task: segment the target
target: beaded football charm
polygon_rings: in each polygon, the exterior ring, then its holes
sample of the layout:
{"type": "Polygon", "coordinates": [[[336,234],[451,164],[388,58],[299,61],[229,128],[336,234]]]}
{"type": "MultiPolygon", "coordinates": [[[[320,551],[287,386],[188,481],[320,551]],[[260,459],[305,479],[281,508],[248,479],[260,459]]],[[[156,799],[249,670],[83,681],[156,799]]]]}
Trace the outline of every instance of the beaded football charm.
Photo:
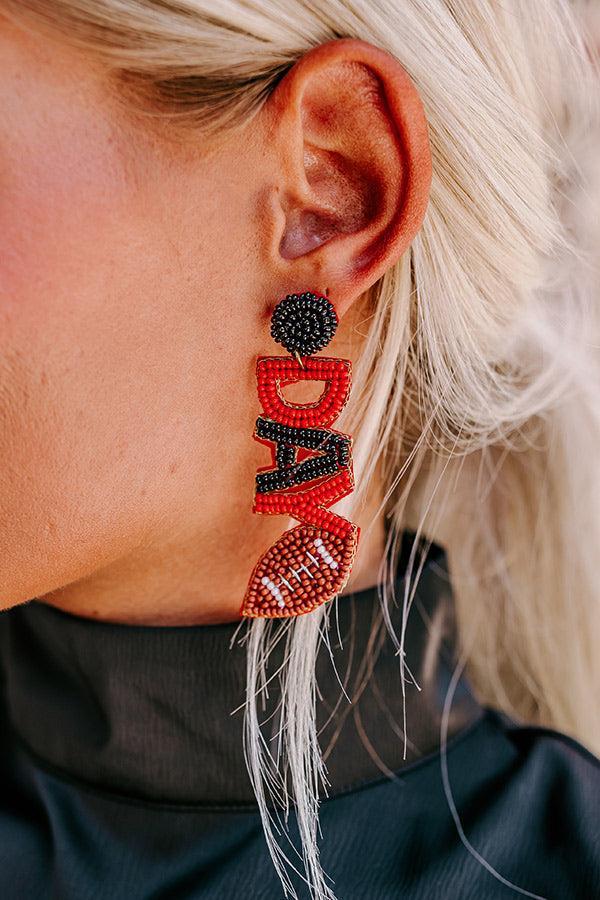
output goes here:
{"type": "Polygon", "coordinates": [[[258,357],[256,368],[258,395],[264,413],[257,420],[253,437],[271,450],[272,463],[257,471],[253,511],[261,514],[293,516],[300,524],[286,531],[263,555],[252,572],[241,611],[244,617],[286,618],[310,612],[339,593],[348,580],[357,548],[360,529],[357,525],[332,512],[329,507],[354,490],[350,436],[330,428],[347,402],[351,385],[351,361],[343,359],[311,356],[328,344],[335,332],[338,322],[335,309],[327,297],[307,292],[287,295],[273,310],[270,335],[290,353],[290,357],[258,357]],[[326,385],[318,401],[306,404],[289,403],[282,395],[281,388],[303,380],[323,381],[326,385]]]}

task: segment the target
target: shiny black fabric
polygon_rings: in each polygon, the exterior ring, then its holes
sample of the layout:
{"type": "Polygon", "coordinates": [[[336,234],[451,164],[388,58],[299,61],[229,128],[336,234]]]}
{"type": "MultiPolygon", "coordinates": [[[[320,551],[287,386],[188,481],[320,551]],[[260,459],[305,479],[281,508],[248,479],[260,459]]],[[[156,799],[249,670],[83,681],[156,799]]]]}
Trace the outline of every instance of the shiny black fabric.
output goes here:
{"type": "MultiPolygon", "coordinates": [[[[1,708],[0,889],[1,900],[227,900],[231,898],[279,900],[284,894],[271,862],[243,762],[240,713],[229,715],[244,699],[245,649],[231,642],[237,625],[172,628],[148,628],[100,623],[64,614],[35,601],[0,615],[0,655],[5,693],[1,708]]],[[[476,703],[464,678],[459,682],[450,718],[447,775],[466,838],[488,868],[463,846],[445,794],[439,736],[442,710],[454,664],[451,594],[444,552],[434,544],[421,577],[407,635],[408,666],[422,689],[407,687],[408,746],[405,760],[397,655],[380,621],[376,588],[341,598],[330,628],[333,658],[352,702],[342,698],[328,651],[320,652],[317,668],[320,687],[319,715],[330,780],[329,794],[321,803],[321,860],[339,900],[510,898],[520,896],[506,882],[549,900],[600,900],[600,763],[574,741],[544,729],[522,727],[476,703]]],[[[402,552],[396,592],[401,603],[406,555],[402,552]]],[[[309,897],[301,879],[293,878],[299,898],[309,897]]],[[[392,608],[392,620],[398,629],[401,610],[392,608]]]]}

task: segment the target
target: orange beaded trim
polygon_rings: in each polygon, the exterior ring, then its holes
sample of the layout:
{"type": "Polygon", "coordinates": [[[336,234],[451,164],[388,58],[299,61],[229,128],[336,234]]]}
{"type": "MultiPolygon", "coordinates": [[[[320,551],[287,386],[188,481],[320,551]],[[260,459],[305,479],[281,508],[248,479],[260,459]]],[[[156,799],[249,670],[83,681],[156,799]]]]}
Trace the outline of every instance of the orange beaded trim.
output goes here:
{"type": "Polygon", "coordinates": [[[359,526],[330,511],[329,506],[354,490],[350,437],[327,427],[338,417],[348,399],[351,383],[351,361],[321,357],[259,357],[256,368],[258,394],[264,415],[258,418],[253,438],[271,449],[272,465],[258,470],[253,509],[255,513],[292,516],[302,523],[285,532],[261,557],[251,575],[241,611],[244,617],[284,618],[309,612],[338,594],[346,584],[355,558],[360,531],[359,526]],[[306,379],[325,381],[324,391],[315,403],[291,404],[282,397],[281,387],[306,379]]]}

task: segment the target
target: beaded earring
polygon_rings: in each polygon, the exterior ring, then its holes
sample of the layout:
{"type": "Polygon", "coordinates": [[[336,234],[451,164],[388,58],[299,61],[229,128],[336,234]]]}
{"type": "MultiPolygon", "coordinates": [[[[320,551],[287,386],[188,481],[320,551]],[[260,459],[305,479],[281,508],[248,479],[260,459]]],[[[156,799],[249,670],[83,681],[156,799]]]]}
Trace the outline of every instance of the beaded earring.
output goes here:
{"type": "Polygon", "coordinates": [[[354,485],[350,436],[330,428],[347,402],[351,385],[351,361],[344,359],[312,356],[328,344],[339,324],[335,309],[327,297],[310,292],[287,295],[275,306],[271,321],[271,335],[291,356],[258,357],[256,368],[258,395],[264,413],[257,418],[253,438],[271,449],[272,465],[257,470],[253,512],[271,515],[290,515],[301,523],[288,530],[262,555],[251,574],[241,610],[244,617],[286,618],[310,612],[339,593],[349,578],[357,549],[360,530],[357,525],[331,511],[330,506],[353,491],[354,485]],[[291,403],[282,396],[282,387],[305,380],[325,381],[324,391],[317,401],[304,404],[291,403]]]}

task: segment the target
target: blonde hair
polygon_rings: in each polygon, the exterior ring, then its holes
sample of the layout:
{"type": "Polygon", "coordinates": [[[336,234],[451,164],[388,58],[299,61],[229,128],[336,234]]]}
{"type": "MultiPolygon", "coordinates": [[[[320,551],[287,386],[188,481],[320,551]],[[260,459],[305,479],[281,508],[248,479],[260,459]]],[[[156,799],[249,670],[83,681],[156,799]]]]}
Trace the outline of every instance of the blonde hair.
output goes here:
{"type": "MultiPolygon", "coordinates": [[[[463,651],[472,683],[482,701],[520,719],[557,728],[600,750],[600,616],[598,610],[598,554],[600,550],[600,510],[597,277],[587,257],[586,216],[577,214],[577,202],[592,190],[576,160],[586,158],[585,140],[595,111],[591,99],[600,93],[579,28],[568,2],[519,0],[401,0],[90,0],[5,0],[3,11],[63,30],[64,37],[101,55],[132,101],[186,126],[215,131],[237,127],[256,114],[282,75],[310,48],[336,37],[360,37],[390,52],[403,64],[420,92],[429,123],[433,162],[431,201],[421,231],[401,260],[368,292],[369,328],[355,373],[353,397],[340,426],[354,433],[357,489],[345,510],[363,502],[377,465],[384,471],[390,541],[382,572],[384,609],[389,601],[399,534],[408,527],[444,545],[447,551],[463,651]]],[[[259,619],[248,630],[248,691],[245,711],[247,760],[274,863],[288,895],[295,896],[278,830],[293,798],[300,831],[302,870],[314,897],[334,897],[318,858],[318,795],[326,779],[316,732],[314,664],[321,639],[327,639],[328,607],[277,628],[259,619]],[[276,751],[264,735],[258,706],[267,681],[269,649],[279,640],[287,641],[276,751]]],[[[418,570],[415,554],[402,603],[407,617],[418,570]]],[[[402,651],[403,633],[392,636],[402,651]]]]}

